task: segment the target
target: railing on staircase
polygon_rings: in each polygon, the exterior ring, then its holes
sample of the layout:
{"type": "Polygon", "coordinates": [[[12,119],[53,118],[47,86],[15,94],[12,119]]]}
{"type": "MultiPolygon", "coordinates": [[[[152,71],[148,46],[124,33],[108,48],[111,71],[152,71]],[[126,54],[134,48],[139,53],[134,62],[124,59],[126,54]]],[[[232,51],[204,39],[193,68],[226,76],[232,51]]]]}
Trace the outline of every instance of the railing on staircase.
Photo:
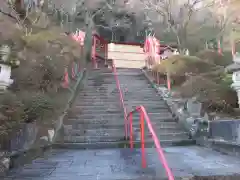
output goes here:
{"type": "Polygon", "coordinates": [[[125,139],[129,138],[128,137],[128,128],[127,123],[128,125],[127,120],[127,114],[126,107],[125,107],[123,95],[121,89],[120,84],[117,73],[114,61],[111,63],[113,63],[112,65],[112,69],[115,79],[117,88],[119,93],[120,105],[123,109],[124,113],[124,117],[125,133],[125,139]]]}
{"type": "Polygon", "coordinates": [[[174,180],[174,177],[172,172],[168,165],[167,161],[165,157],[159,140],[154,130],[150,119],[144,107],[144,106],[141,105],[137,107],[134,110],[129,113],[128,114],[127,118],[129,123],[128,123],[130,131],[130,148],[133,149],[133,114],[137,112],[140,114],[140,128],[141,138],[142,162],[142,167],[145,168],[146,168],[145,146],[145,129],[144,122],[146,122],[148,130],[149,130],[152,136],[157,152],[159,156],[159,160],[160,160],[166,172],[167,176],[169,180],[174,180]]]}
{"type": "Polygon", "coordinates": [[[120,84],[117,73],[117,71],[113,60],[112,72],[113,71],[116,82],[117,87],[119,94],[120,100],[120,104],[122,107],[124,111],[125,131],[125,139],[131,138],[130,139],[130,148],[133,149],[133,126],[132,119],[133,113],[138,112],[140,113],[140,120],[141,136],[142,162],[142,168],[146,168],[145,146],[145,140],[144,133],[145,131],[144,126],[144,122],[146,122],[148,128],[151,134],[160,160],[167,174],[169,180],[174,180],[174,177],[168,165],[167,161],[165,157],[157,136],[152,126],[151,120],[150,119],[144,107],[143,106],[139,106],[134,110],[127,114],[127,111],[124,102],[123,94],[121,89],[120,84]],[[128,130],[130,131],[128,134],[128,130]]]}
{"type": "MultiPolygon", "coordinates": [[[[151,120],[150,119],[144,107],[143,106],[139,106],[134,110],[128,113],[127,112],[124,102],[124,99],[119,80],[115,64],[113,59],[112,66],[112,72],[113,72],[119,94],[120,105],[123,109],[124,113],[125,135],[125,139],[129,139],[130,137],[130,144],[131,150],[133,147],[133,130],[132,117],[135,112],[139,112],[140,114],[141,139],[142,157],[142,167],[145,168],[146,166],[145,147],[144,126],[144,122],[146,122],[148,129],[150,132],[156,148],[160,160],[166,172],[167,176],[169,180],[174,180],[174,177],[169,167],[160,144],[160,142],[152,126],[151,120]],[[127,131],[129,130],[130,132],[127,131]]],[[[94,41],[93,48],[95,60],[93,57],[93,64],[96,69],[97,65],[97,60],[96,62],[97,54],[96,47],[100,44],[101,47],[103,47],[105,63],[106,65],[108,49],[108,45],[106,41],[99,36],[95,36],[94,41]],[[98,44],[97,42],[98,39],[98,44]]]]}

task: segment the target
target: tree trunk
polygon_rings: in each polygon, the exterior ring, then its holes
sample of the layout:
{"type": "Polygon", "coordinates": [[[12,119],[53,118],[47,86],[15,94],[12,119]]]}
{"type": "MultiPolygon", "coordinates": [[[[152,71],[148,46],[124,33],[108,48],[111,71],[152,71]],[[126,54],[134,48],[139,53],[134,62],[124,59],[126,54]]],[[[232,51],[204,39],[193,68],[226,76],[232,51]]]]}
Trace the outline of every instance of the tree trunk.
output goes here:
{"type": "Polygon", "coordinates": [[[83,62],[84,64],[82,65],[86,66],[86,63],[91,61],[92,45],[92,38],[93,34],[92,33],[94,26],[94,24],[90,16],[88,15],[86,24],[85,35],[84,43],[83,56],[83,62]]]}

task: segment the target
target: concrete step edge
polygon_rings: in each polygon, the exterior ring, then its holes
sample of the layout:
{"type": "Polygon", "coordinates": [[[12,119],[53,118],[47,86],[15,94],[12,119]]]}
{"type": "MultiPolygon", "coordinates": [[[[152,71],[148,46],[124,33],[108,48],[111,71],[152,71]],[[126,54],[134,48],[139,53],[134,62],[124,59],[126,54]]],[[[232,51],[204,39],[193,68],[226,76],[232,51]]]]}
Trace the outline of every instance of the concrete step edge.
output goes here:
{"type": "MultiPolygon", "coordinates": [[[[55,143],[53,144],[53,148],[57,148],[74,149],[99,149],[118,148],[130,148],[129,141],[119,141],[117,142],[100,142],[92,144],[93,143],[60,143],[62,142],[55,143]]],[[[185,146],[192,145],[196,143],[194,140],[190,140],[190,139],[188,140],[169,140],[161,141],[160,143],[162,147],[168,146],[185,146]]],[[[154,145],[155,144],[151,141],[145,141],[145,148],[155,148],[154,145]]],[[[139,141],[134,141],[134,148],[141,148],[141,142],[139,141]]]]}

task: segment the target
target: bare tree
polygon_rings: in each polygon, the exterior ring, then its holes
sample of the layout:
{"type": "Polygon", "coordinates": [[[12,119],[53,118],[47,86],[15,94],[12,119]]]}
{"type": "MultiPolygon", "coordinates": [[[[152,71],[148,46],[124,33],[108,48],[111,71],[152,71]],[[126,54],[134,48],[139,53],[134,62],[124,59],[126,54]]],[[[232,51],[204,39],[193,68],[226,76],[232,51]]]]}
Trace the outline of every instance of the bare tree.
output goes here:
{"type": "MultiPolygon", "coordinates": [[[[180,51],[189,46],[190,38],[192,37],[196,38],[196,35],[199,35],[201,31],[205,31],[208,29],[213,29],[217,27],[216,22],[216,17],[210,9],[213,5],[213,1],[201,0],[186,0],[182,1],[178,0],[142,0],[141,2],[143,6],[144,12],[149,21],[153,24],[158,24],[162,26],[163,31],[173,34],[179,47],[180,51]],[[155,14],[155,19],[151,18],[148,14],[155,14]]],[[[203,38],[205,37],[200,37],[203,38]]]]}
{"type": "Polygon", "coordinates": [[[86,34],[85,33],[85,38],[84,42],[85,46],[85,50],[84,55],[85,59],[89,59],[91,50],[92,38],[92,33],[96,28],[100,28],[107,29],[113,32],[115,28],[129,28],[130,22],[126,17],[116,18],[113,15],[113,13],[124,10],[126,6],[125,2],[118,0],[115,1],[111,0],[74,0],[70,1],[60,0],[52,0],[51,5],[55,9],[60,10],[62,15],[69,16],[68,19],[72,21],[72,25],[73,24],[79,23],[80,28],[84,30],[86,34]],[[96,18],[105,19],[105,24],[99,23],[101,24],[96,24],[95,22],[96,18]]]}

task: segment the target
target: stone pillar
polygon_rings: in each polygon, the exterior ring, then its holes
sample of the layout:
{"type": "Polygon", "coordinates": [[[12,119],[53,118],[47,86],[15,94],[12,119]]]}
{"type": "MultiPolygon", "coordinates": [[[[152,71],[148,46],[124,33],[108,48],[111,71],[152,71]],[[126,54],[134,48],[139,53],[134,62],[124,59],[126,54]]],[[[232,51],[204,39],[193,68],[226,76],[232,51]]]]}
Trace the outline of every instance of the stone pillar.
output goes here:
{"type": "Polygon", "coordinates": [[[0,68],[0,89],[6,90],[5,89],[14,82],[13,81],[11,78],[11,67],[10,65],[6,63],[9,59],[11,52],[11,48],[7,45],[2,45],[0,48],[0,61],[1,59],[0,68]]]}
{"type": "Polygon", "coordinates": [[[238,104],[240,108],[240,69],[239,71],[233,72],[232,78],[233,82],[231,86],[232,86],[232,88],[237,92],[238,100],[238,104]]]}
{"type": "Polygon", "coordinates": [[[7,65],[3,64],[0,64],[0,88],[1,89],[5,90],[7,87],[13,83],[13,80],[9,77],[11,77],[11,67],[7,65]]]}

